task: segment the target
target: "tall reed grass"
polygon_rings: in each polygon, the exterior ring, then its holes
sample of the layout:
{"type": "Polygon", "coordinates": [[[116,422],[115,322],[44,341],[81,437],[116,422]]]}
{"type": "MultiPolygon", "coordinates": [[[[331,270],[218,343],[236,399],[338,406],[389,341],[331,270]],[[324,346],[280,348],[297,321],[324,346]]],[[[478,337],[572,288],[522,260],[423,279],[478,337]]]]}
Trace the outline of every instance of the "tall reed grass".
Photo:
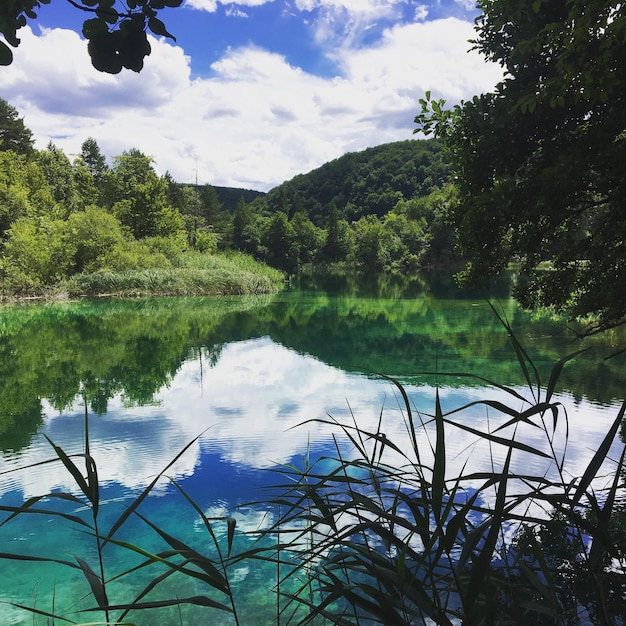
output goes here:
{"type": "Polygon", "coordinates": [[[58,288],[72,297],[102,295],[125,296],[179,296],[234,295],[274,293],[279,289],[284,278],[281,272],[260,264],[253,259],[241,254],[204,255],[199,253],[188,252],[180,256],[173,267],[118,271],[105,271],[77,274],[66,281],[58,288]]]}
{"type": "MultiPolygon", "coordinates": [[[[284,534],[292,527],[291,539],[283,549],[283,560],[294,563],[282,580],[308,572],[299,592],[286,597],[287,604],[305,605],[309,615],[299,623],[312,623],[321,616],[326,623],[403,625],[416,624],[622,624],[626,619],[624,530],[613,522],[623,517],[624,445],[617,459],[609,459],[609,452],[623,421],[626,403],[622,405],[602,443],[579,476],[567,466],[568,414],[554,395],[562,369],[575,354],[556,362],[545,387],[534,365],[504,319],[500,320],[508,330],[514,354],[526,380],[526,393],[482,378],[483,382],[509,397],[507,402],[485,399],[444,413],[437,391],[431,416],[415,412],[402,385],[393,379],[403,412],[406,440],[393,442],[385,434],[382,412],[377,430],[369,432],[359,427],[357,418],[347,425],[331,419],[317,420],[333,426],[351,442],[353,450],[347,459],[337,443],[334,470],[327,472],[327,459],[302,469],[288,468],[280,503],[282,515],[275,528],[284,534]],[[450,472],[446,438],[457,428],[483,442],[491,470],[450,472]],[[482,408],[490,416],[485,430],[456,419],[461,412],[482,408]],[[525,442],[524,432],[541,430],[545,445],[536,448],[525,442]],[[538,458],[545,470],[533,473],[538,458]]],[[[453,377],[476,376],[450,372],[453,377]]]]}
{"type": "MultiPolygon", "coordinates": [[[[306,454],[304,466],[283,468],[273,496],[261,503],[277,512],[276,522],[257,534],[258,543],[239,552],[233,549],[240,532],[233,517],[210,519],[177,482],[172,483],[199,520],[210,547],[200,551],[148,519],[140,506],[187,448],[183,449],[111,524],[102,523],[97,466],[90,452],[89,418],[85,409],[84,453],[71,457],[50,441],[55,457],[48,462],[61,463],[75,480],[81,495],[54,493],[30,499],[18,506],[3,506],[4,524],[17,524],[22,516],[44,514],[81,529],[94,545],[90,558],[78,555],[67,559],[4,552],[0,558],[25,562],[52,562],[82,575],[91,601],[70,615],[53,606],[44,609],[23,602],[13,604],[47,623],[119,624],[148,623],[142,613],[189,604],[206,608],[208,624],[217,612],[244,626],[232,582],[232,568],[243,562],[271,563],[276,577],[267,588],[276,594],[275,624],[403,625],[424,624],[624,624],[625,558],[623,487],[624,445],[616,458],[609,457],[626,411],[625,402],[583,472],[574,474],[567,465],[568,415],[555,396],[560,374],[574,354],[557,361],[545,386],[536,368],[504,319],[500,319],[509,332],[513,352],[526,381],[526,392],[482,379],[508,401],[485,399],[444,412],[438,391],[434,397],[432,415],[416,412],[402,384],[390,378],[404,418],[405,436],[396,442],[386,436],[382,411],[376,431],[361,429],[356,415],[350,423],[340,423],[330,417],[319,420],[336,428],[336,453],[332,459],[311,459],[306,454]],[[451,470],[446,440],[458,428],[483,443],[491,464],[490,471],[451,470]],[[139,521],[159,537],[164,548],[154,551],[123,539],[123,530],[130,520],[139,521]],[[154,573],[138,593],[123,599],[116,583],[153,569],[154,573]],[[457,419],[462,411],[479,409],[491,415],[486,428],[473,427],[457,419]],[[115,573],[111,549],[130,551],[138,558],[135,566],[115,573]],[[530,446],[523,435],[529,430],[543,433],[543,446],[530,446]],[[533,473],[535,459],[540,459],[547,469],[533,473]],[[353,446],[350,455],[342,451],[341,438],[353,446]],[[191,584],[203,591],[185,596],[184,592],[191,584]],[[95,614],[101,621],[76,621],[95,614]],[[172,581],[178,593],[167,593],[172,581]],[[83,507],[86,514],[76,514],[75,507],[83,507]]],[[[454,377],[476,375],[453,372],[454,377]]]]}

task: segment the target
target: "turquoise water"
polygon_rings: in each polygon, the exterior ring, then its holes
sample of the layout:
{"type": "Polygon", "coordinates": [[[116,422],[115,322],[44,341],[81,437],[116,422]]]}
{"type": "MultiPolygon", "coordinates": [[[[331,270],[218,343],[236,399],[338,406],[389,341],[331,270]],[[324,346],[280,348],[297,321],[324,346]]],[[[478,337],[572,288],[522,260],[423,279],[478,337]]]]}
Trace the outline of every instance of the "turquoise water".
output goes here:
{"type": "MultiPolygon", "coordinates": [[[[266,504],[271,486],[281,482],[280,466],[303,466],[307,459],[336,455],[335,440],[346,458],[352,453],[349,442],[323,420],[356,421],[362,429],[375,430],[382,412],[384,433],[395,442],[407,441],[396,387],[373,373],[389,373],[403,379],[413,407],[426,421],[433,412],[436,383],[446,412],[486,396],[485,384],[476,380],[444,375],[443,371],[468,371],[498,379],[523,393],[523,379],[512,365],[506,335],[483,300],[425,297],[368,297],[316,291],[291,291],[270,299],[89,303],[7,309],[0,317],[4,360],[0,398],[0,506],[16,506],[32,497],[61,492],[86,500],[62,463],[43,464],[55,455],[45,435],[69,455],[85,452],[85,408],[88,416],[90,450],[96,462],[100,487],[99,529],[105,535],[123,512],[186,445],[190,448],[163,475],[137,510],[145,519],[217,561],[217,550],[198,513],[171,482],[179,484],[211,522],[220,550],[227,553],[227,517],[236,520],[232,554],[274,544],[273,535],[258,543],[258,531],[269,528],[279,512],[266,504]],[[438,375],[419,375],[427,367],[438,375]]],[[[104,619],[102,613],[77,613],[94,604],[84,572],[67,565],[0,559],[0,624],[52,624],[51,619],[14,607],[11,602],[62,615],[78,623],[104,619]]],[[[625,381],[619,361],[602,362],[597,355],[614,350],[615,336],[607,343],[595,342],[582,363],[574,367],[558,397],[569,415],[568,472],[579,475],[617,413],[616,392],[625,381]]],[[[0,552],[76,562],[77,555],[97,571],[96,539],[77,524],[49,513],[20,515],[0,526],[0,552]]],[[[240,624],[276,624],[278,608],[276,563],[247,559],[232,564],[228,571],[240,624]]],[[[532,320],[507,300],[503,306],[541,368],[570,350],[571,340],[555,322],[532,320]]],[[[113,578],[141,562],[141,557],[130,549],[110,544],[103,551],[110,603],[132,601],[163,567],[144,568],[117,579],[113,578]]],[[[130,623],[149,625],[236,623],[229,613],[214,608],[183,606],[132,613],[130,623]]],[[[454,429],[447,438],[448,470],[453,472],[469,461],[471,469],[488,471],[498,452],[484,450],[470,432],[454,429]]],[[[150,598],[205,596],[226,603],[226,596],[198,581],[176,574],[164,580],[150,598]]],[[[133,515],[115,536],[154,554],[166,549],[166,542],[142,520],[133,515]]],[[[89,506],[49,497],[37,506],[77,516],[91,523],[89,506]]],[[[477,429],[498,418],[475,406],[457,417],[477,429]]],[[[542,435],[529,429],[525,439],[530,445],[545,446],[542,435]]],[[[419,434],[427,452],[432,431],[427,422],[419,434]]],[[[280,584],[283,592],[303,582],[295,577],[280,584]]],[[[489,398],[504,399],[503,391],[489,388],[489,398]]],[[[73,457],[82,470],[82,458],[73,457]]]]}

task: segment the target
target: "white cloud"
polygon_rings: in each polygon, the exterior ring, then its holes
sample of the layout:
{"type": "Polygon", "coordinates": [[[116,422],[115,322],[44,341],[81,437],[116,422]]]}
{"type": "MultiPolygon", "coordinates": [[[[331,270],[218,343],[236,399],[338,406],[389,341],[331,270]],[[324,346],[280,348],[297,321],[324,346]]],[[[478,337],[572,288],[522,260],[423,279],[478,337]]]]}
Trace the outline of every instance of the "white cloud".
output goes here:
{"type": "Polygon", "coordinates": [[[389,103],[398,111],[403,110],[407,103],[414,108],[418,97],[422,97],[423,92],[430,89],[433,93],[450,100],[456,101],[491,88],[501,76],[500,67],[486,64],[476,53],[468,52],[473,29],[470,23],[454,18],[396,26],[385,31],[381,41],[375,46],[342,53],[341,58],[336,58],[351,84],[368,94],[376,94],[376,104],[372,104],[372,111],[389,103]]]}
{"type": "Polygon", "coordinates": [[[330,49],[346,49],[358,47],[371,29],[376,29],[381,22],[386,23],[396,21],[401,18],[404,2],[390,2],[375,0],[296,0],[296,4],[301,10],[316,11],[313,23],[315,31],[315,38],[318,44],[326,46],[330,49]]]}
{"type": "Polygon", "coordinates": [[[421,21],[426,19],[429,13],[428,6],[424,4],[420,4],[415,7],[415,21],[421,21]]]}
{"type": "Polygon", "coordinates": [[[468,11],[474,11],[476,8],[476,0],[454,0],[455,3],[460,6],[463,10],[468,11]]]}
{"type": "Polygon", "coordinates": [[[191,78],[191,62],[182,49],[165,40],[150,39],[153,51],[141,73],[125,72],[113,77],[92,69],[83,42],[74,32],[59,29],[46,31],[38,38],[25,28],[12,65],[0,70],[0,93],[22,114],[42,149],[51,139],[69,155],[78,153],[85,138],[94,137],[105,154],[112,157],[133,146],[154,157],[159,173],[169,170],[177,181],[188,182],[198,177],[199,182],[265,190],[340,155],[387,142],[411,138],[418,99],[430,88],[435,96],[455,101],[492,88],[501,75],[498,67],[486,65],[476,53],[469,53],[469,40],[474,34],[472,23],[451,19],[395,26],[385,31],[377,43],[361,49],[349,42],[327,51],[341,73],[331,78],[315,76],[291,64],[282,56],[254,46],[226,50],[213,65],[211,76],[191,78]]]}
{"type": "Polygon", "coordinates": [[[217,9],[217,0],[186,0],[184,7],[210,12],[215,12],[217,9]]]}
{"type": "MultiPolygon", "coordinates": [[[[187,0],[184,7],[212,13],[217,12],[218,0],[187,0]]],[[[235,6],[245,6],[252,7],[259,6],[275,1],[273,0],[238,0],[235,2],[228,1],[224,2],[219,1],[219,4],[232,7],[235,6]]]]}
{"type": "Polygon", "coordinates": [[[249,14],[234,6],[228,6],[225,11],[226,15],[230,17],[247,18],[249,18],[249,14]]]}
{"type": "Polygon", "coordinates": [[[395,12],[395,6],[405,2],[392,2],[384,0],[295,0],[295,5],[299,10],[310,11],[320,8],[329,9],[336,11],[341,11],[345,10],[353,15],[368,15],[374,17],[378,17],[387,16],[395,12]]]}

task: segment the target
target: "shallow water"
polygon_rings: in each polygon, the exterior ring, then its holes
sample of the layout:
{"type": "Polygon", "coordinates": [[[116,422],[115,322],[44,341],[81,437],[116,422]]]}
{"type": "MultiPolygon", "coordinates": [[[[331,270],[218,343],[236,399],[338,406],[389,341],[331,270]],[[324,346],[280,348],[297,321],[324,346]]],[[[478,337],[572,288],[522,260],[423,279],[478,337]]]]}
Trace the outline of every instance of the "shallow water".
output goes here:
{"type": "MultiPolygon", "coordinates": [[[[4,452],[0,461],[0,506],[14,506],[31,497],[60,492],[81,496],[75,482],[61,463],[41,464],[55,455],[44,435],[70,455],[84,452],[86,399],[90,449],[96,462],[101,490],[100,532],[106,532],[124,509],[187,444],[189,450],[167,471],[138,510],[146,519],[205,553],[217,555],[200,516],[172,484],[175,480],[212,522],[221,547],[226,550],[226,516],[237,520],[233,552],[252,548],[258,530],[269,526],[278,513],[265,504],[267,488],[282,480],[273,469],[336,453],[334,434],[346,458],[353,452],[338,428],[322,422],[330,416],[343,423],[354,419],[362,429],[375,431],[382,411],[385,436],[401,445],[409,442],[397,387],[371,372],[386,372],[402,379],[417,417],[425,422],[418,430],[420,448],[427,455],[434,436],[429,417],[435,411],[435,383],[445,412],[483,398],[505,400],[509,395],[475,380],[441,374],[443,370],[490,375],[526,395],[522,376],[514,371],[505,333],[484,301],[414,297],[374,298],[302,290],[255,302],[195,300],[166,304],[106,303],[4,312],[1,347],[14,364],[4,370],[3,428],[0,432],[4,452]],[[8,414],[6,408],[15,394],[13,371],[21,372],[19,410],[8,414]],[[429,363],[438,376],[417,375],[429,363]],[[38,419],[32,417],[32,404],[38,406],[38,419]]],[[[613,350],[613,344],[597,344],[557,397],[563,406],[556,448],[567,439],[567,472],[580,475],[618,412],[619,401],[613,392],[624,380],[621,365],[599,361],[597,354],[613,350]],[[610,368],[611,379],[600,396],[592,368],[610,368]],[[589,397],[580,392],[588,383],[589,397]]],[[[46,624],[45,616],[34,617],[6,602],[15,602],[83,621],[102,619],[101,613],[77,615],[76,610],[92,604],[82,571],[48,563],[1,560],[0,565],[0,624],[46,624]]],[[[96,569],[94,539],[51,514],[21,515],[0,527],[0,552],[72,560],[76,554],[96,569]]],[[[276,565],[248,559],[229,570],[241,624],[277,624],[276,565]]],[[[559,358],[570,345],[559,324],[532,321],[507,301],[507,311],[541,367],[559,358]]],[[[497,448],[484,446],[473,433],[450,426],[446,433],[447,467],[451,476],[469,459],[469,469],[488,471],[501,460],[497,448]]],[[[232,624],[232,617],[215,609],[185,606],[132,614],[133,624],[232,624]]],[[[165,543],[139,519],[132,519],[114,536],[157,553],[165,543]]],[[[141,570],[109,584],[109,601],[130,602],[155,573],[141,570]]],[[[174,575],[162,583],[160,597],[187,597],[201,593],[223,602],[224,596],[174,575]]],[[[495,429],[503,418],[480,404],[449,418],[476,428],[495,429]]],[[[108,579],[140,561],[130,549],[108,545],[105,550],[105,574],[108,579]]],[[[44,505],[89,518],[89,510],[78,503],[49,500],[44,505]]],[[[546,446],[541,429],[529,428],[518,434],[529,446],[546,446]]],[[[551,473],[550,465],[530,467],[523,454],[513,457],[513,469],[551,473]]]]}

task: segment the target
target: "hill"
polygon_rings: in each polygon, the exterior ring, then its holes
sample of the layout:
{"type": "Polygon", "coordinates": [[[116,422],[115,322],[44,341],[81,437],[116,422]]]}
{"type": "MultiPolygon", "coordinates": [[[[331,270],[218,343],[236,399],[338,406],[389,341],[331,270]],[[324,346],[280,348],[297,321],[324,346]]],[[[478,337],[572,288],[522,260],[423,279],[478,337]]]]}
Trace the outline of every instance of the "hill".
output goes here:
{"type": "Polygon", "coordinates": [[[426,195],[436,187],[441,187],[449,178],[449,168],[444,159],[440,141],[431,140],[409,140],[385,144],[339,157],[306,174],[301,174],[258,197],[252,202],[251,207],[259,213],[272,214],[280,210],[292,214],[298,210],[304,210],[315,225],[322,226],[326,223],[330,205],[334,203],[342,217],[351,222],[365,215],[373,214],[380,217],[386,214],[401,200],[408,200],[426,195]]]}
{"type": "Polygon", "coordinates": [[[265,195],[264,192],[257,191],[248,189],[214,186],[219,201],[223,210],[233,214],[241,197],[247,203],[251,203],[256,199],[265,195]]]}

